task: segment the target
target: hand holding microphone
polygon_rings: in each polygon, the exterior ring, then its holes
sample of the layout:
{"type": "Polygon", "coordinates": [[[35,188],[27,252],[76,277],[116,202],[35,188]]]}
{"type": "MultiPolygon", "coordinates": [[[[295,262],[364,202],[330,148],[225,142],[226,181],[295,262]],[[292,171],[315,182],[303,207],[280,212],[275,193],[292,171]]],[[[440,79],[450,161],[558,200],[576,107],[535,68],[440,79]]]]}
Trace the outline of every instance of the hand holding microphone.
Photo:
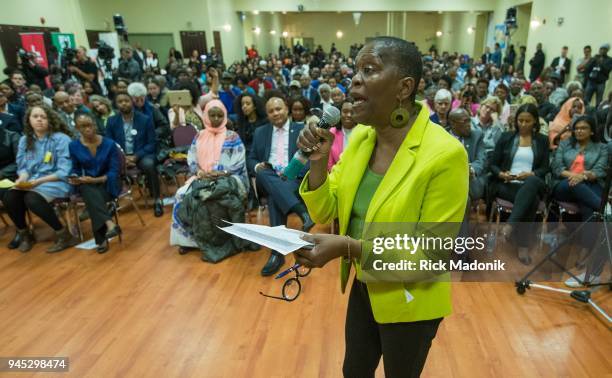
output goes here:
{"type": "Polygon", "coordinates": [[[309,160],[318,160],[329,154],[334,137],[328,129],[337,124],[340,120],[341,114],[337,108],[331,106],[326,108],[321,118],[317,124],[311,123],[305,125],[300,134],[297,141],[298,150],[292,158],[288,165],[284,170],[282,176],[287,179],[291,180],[295,180],[303,168],[309,160]]]}
{"type": "Polygon", "coordinates": [[[327,129],[318,127],[315,122],[305,125],[298,138],[297,145],[300,150],[305,153],[309,160],[315,161],[320,159],[329,154],[335,136],[327,129]]]}

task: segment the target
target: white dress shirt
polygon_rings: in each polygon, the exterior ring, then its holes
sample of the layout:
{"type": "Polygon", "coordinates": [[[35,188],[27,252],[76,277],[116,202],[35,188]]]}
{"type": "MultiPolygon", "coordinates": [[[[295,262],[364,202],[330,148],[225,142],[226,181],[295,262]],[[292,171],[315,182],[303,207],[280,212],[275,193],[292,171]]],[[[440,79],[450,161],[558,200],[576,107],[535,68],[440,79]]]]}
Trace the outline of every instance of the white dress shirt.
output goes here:
{"type": "Polygon", "coordinates": [[[272,136],[270,153],[268,161],[276,171],[280,171],[284,169],[288,164],[289,160],[289,145],[290,123],[289,118],[285,123],[282,128],[283,132],[280,132],[278,127],[273,126],[273,131],[272,136]],[[282,141],[282,150],[279,152],[277,147],[279,142],[278,138],[282,136],[283,140],[282,141]],[[280,165],[279,162],[279,153],[280,155],[280,165]]]}

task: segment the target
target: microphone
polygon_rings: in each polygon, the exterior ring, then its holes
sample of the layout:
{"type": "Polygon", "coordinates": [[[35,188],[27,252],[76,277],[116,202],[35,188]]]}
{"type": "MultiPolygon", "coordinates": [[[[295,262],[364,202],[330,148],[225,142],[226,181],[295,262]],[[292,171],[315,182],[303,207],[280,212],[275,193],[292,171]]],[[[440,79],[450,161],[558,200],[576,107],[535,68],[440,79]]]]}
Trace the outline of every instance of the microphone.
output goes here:
{"type": "MultiPolygon", "coordinates": [[[[282,173],[282,177],[291,180],[295,180],[303,168],[307,163],[311,152],[306,152],[298,149],[287,166],[282,173]]],[[[317,125],[317,127],[324,129],[328,129],[339,122],[341,117],[340,110],[334,106],[328,106],[323,113],[317,125]]]]}

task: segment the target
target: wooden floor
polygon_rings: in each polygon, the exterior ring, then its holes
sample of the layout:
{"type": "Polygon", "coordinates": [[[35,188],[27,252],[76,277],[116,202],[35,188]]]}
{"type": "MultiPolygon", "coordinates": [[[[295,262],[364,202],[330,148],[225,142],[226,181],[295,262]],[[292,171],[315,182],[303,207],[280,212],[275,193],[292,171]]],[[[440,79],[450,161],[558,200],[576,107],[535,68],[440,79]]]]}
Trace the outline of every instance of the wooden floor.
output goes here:
{"type": "MultiPolygon", "coordinates": [[[[202,262],[198,253],[181,256],[169,244],[169,207],[164,218],[153,218],[151,209],[145,210],[146,228],[141,227],[132,211],[121,216],[124,235],[123,245],[113,240],[109,254],[101,255],[88,251],[73,249],[54,255],[43,253],[50,241],[38,243],[27,255],[4,247],[13,235],[13,228],[0,237],[0,347],[0,356],[69,356],[71,377],[340,377],[344,351],[344,324],[347,296],[340,293],[337,261],[303,279],[303,294],[296,302],[289,303],[263,298],[258,291],[278,294],[282,283],[258,274],[268,255],[267,251],[243,253],[215,265],[202,262]]],[[[612,377],[612,334],[610,326],[587,306],[556,293],[534,290],[520,297],[510,283],[460,283],[453,286],[454,313],[443,321],[429,355],[423,377],[612,377]]],[[[599,291],[595,297],[608,311],[612,310],[612,295],[607,289],[599,291]]],[[[36,230],[39,238],[51,239],[51,231],[38,221],[36,230]]],[[[326,228],[318,226],[315,230],[326,232],[326,228]]],[[[55,376],[46,372],[38,376],[55,376]]],[[[380,367],[377,376],[384,376],[380,367]]]]}

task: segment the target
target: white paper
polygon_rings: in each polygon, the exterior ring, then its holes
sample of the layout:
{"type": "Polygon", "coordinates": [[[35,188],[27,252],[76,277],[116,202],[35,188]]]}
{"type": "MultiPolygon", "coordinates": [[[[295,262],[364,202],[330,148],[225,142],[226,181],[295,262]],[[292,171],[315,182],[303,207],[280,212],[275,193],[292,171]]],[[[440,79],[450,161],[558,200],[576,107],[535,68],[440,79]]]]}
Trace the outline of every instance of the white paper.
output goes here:
{"type": "Polygon", "coordinates": [[[243,223],[236,223],[226,222],[231,225],[227,227],[218,227],[222,230],[243,239],[256,243],[274,250],[284,255],[291,253],[301,248],[314,246],[313,244],[302,240],[300,236],[308,234],[297,230],[288,229],[284,226],[280,226],[272,227],[260,225],[243,223]]]}
{"type": "Polygon", "coordinates": [[[91,250],[96,248],[97,245],[96,244],[95,239],[91,239],[77,245],[76,248],[91,250]]]}

